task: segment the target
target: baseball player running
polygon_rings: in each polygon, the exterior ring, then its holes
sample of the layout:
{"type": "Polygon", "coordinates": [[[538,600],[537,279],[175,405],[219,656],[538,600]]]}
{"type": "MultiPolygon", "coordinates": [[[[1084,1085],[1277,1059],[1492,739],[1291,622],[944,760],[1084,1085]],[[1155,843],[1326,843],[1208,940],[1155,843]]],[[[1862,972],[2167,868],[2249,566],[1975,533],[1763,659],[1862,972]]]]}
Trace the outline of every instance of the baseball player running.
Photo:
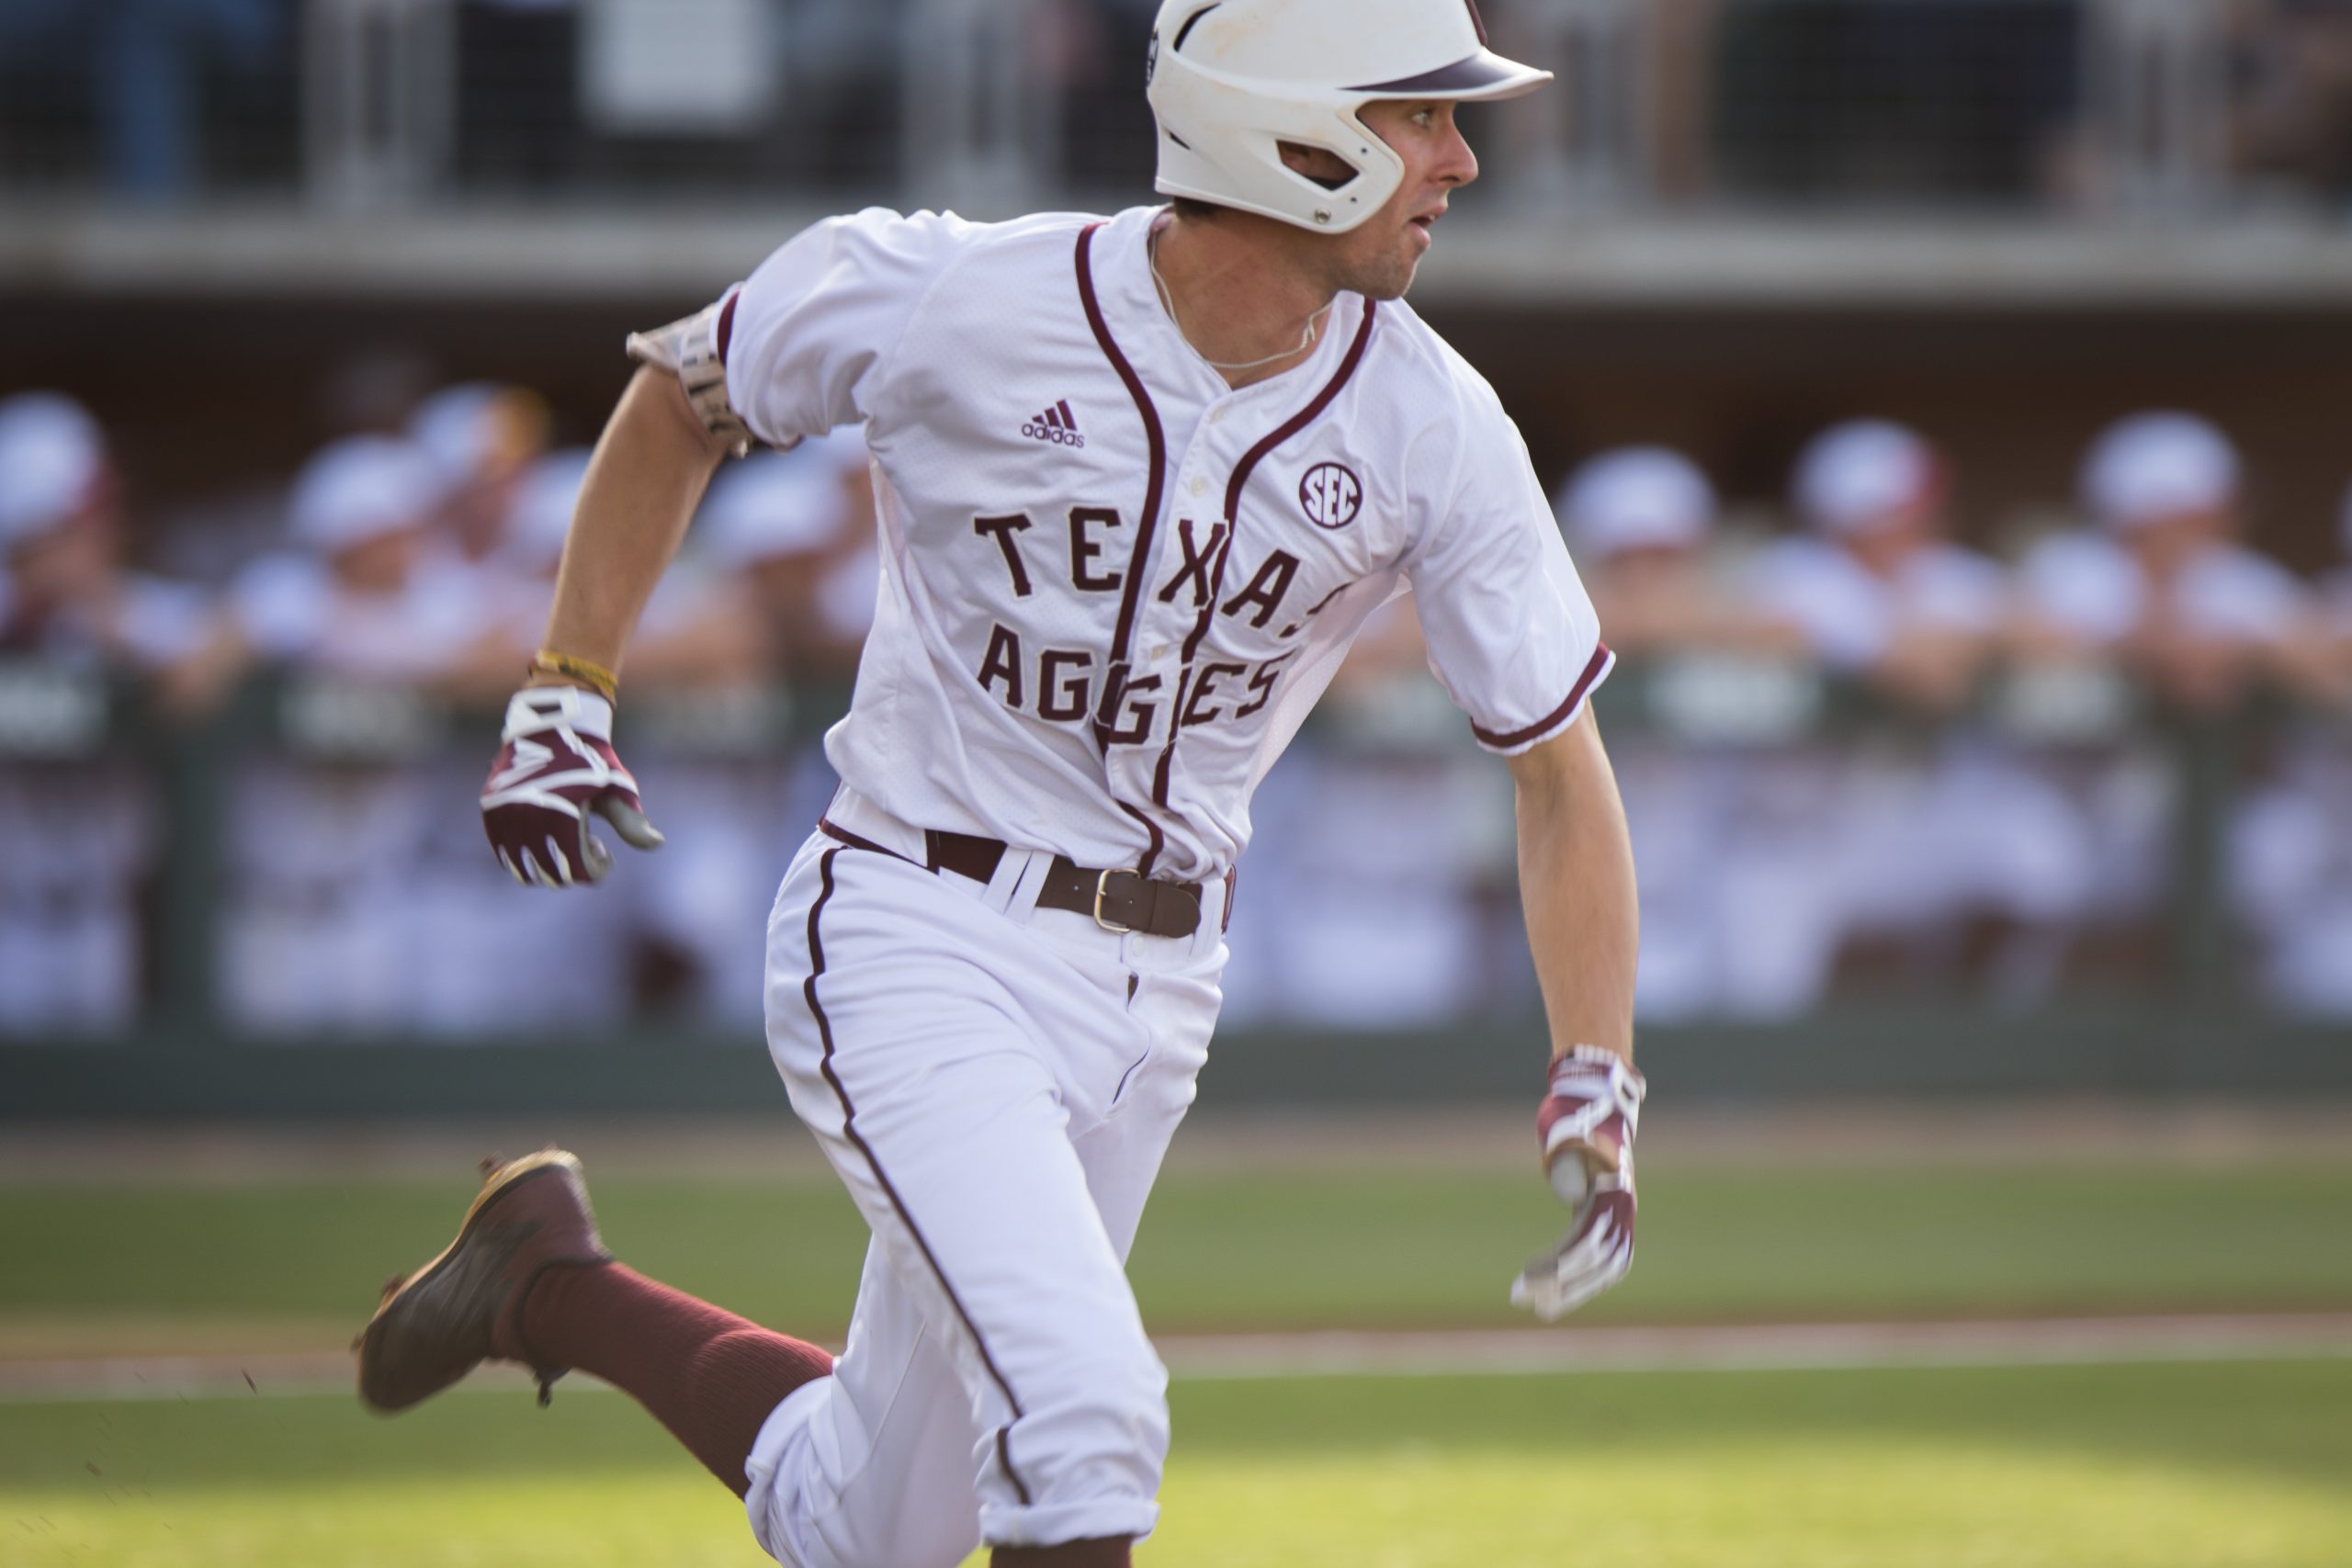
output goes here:
{"type": "Polygon", "coordinates": [[[1145,1200],[1206,1055],[1250,796],[1376,605],[1410,587],[1438,676],[1516,778],[1523,902],[1554,1044],[1538,1137],[1571,1227],[1515,1284],[1514,1297],[1550,1318],[1616,1282],[1634,1249],[1633,1136],[1644,1083],[1629,1063],[1636,915],[1623,813],[1586,702],[1611,662],[1520,438],[1490,388],[1400,302],[1453,194],[1477,175],[1454,105],[1527,93],[1548,74],[1494,54],[1465,0],[1169,0],[1157,18],[1150,81],[1165,208],[988,224],[870,209],[802,232],[705,312],[631,342],[644,364],[602,438],[573,524],[547,637],[481,799],[491,842],[517,879],[556,888],[597,881],[612,862],[586,824],[600,815],[633,847],[659,843],[613,744],[614,679],[630,627],[724,456],[861,423],[874,454],[884,582],[849,715],[826,740],[842,787],[786,874],[768,924],[767,1037],[786,1088],[873,1230],[854,1321],[840,1359],[670,1290],[612,1261],[600,1246],[576,1160],[553,1150],[492,1170],[452,1247],[390,1292],[359,1343],[363,1397],[393,1411],[437,1393],[487,1357],[527,1364],[545,1384],[577,1367],[627,1389],[741,1498],[761,1545],[797,1568],[945,1566],[985,1541],[1001,1567],[1120,1565],[1152,1527],[1168,1434],[1166,1382],[1123,1269],[1145,1200]]]}

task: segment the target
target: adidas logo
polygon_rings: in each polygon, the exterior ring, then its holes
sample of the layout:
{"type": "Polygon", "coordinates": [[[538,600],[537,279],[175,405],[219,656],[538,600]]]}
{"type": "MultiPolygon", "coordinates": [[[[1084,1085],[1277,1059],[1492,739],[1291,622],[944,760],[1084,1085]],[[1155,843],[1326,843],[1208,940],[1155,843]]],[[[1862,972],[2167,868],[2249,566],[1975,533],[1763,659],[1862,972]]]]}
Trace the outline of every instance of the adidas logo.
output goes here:
{"type": "Polygon", "coordinates": [[[1078,431],[1074,414],[1066,400],[1058,402],[1023,425],[1021,434],[1031,439],[1060,445],[1074,448],[1083,448],[1086,445],[1085,437],[1078,431]]]}

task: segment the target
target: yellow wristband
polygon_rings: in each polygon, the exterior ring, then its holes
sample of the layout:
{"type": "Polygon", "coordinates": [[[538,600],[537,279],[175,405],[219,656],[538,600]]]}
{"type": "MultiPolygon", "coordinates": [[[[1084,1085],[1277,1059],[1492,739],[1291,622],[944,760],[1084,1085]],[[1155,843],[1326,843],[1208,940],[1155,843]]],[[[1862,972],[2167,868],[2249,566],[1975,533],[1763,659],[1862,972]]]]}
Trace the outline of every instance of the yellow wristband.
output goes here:
{"type": "Polygon", "coordinates": [[[529,673],[556,675],[589,686],[608,702],[616,702],[617,678],[614,672],[588,660],[543,648],[534,655],[527,668],[529,673]]]}

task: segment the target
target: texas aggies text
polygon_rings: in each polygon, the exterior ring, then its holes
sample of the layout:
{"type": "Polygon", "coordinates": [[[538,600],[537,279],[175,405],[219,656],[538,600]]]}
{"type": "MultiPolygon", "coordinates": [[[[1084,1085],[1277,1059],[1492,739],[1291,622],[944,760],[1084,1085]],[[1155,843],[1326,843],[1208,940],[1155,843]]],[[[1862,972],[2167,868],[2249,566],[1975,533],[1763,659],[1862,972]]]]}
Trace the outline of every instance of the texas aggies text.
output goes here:
{"type": "Polygon", "coordinates": [[[513,705],[483,815],[493,847],[522,882],[593,883],[609,862],[584,825],[602,814],[633,844],[657,842],[613,743],[611,700],[628,629],[724,454],[861,426],[873,458],[883,579],[849,714],[825,743],[842,788],[786,871],[768,923],[767,1037],[786,1089],[873,1230],[849,1343],[839,1359],[637,1276],[603,1254],[575,1161],[554,1151],[492,1171],[453,1247],[391,1292],[360,1341],[362,1393],[384,1409],[414,1404],[488,1356],[525,1361],[547,1382],[576,1365],[627,1388],[741,1495],[763,1547],[799,1568],[954,1564],[984,1541],[1001,1564],[1117,1564],[1153,1526],[1168,1434],[1165,1381],[1123,1271],[1147,1196],[1207,1055],[1252,795],[1379,605],[1411,591],[1435,671],[1485,748],[1508,757],[1519,795],[1522,900],[1554,1043],[1538,1146],[1573,1224],[1512,1289],[1549,1318],[1621,1279],[1633,1255],[1633,1138],[1644,1089],[1630,1061],[1634,908],[1622,809],[1587,704],[1611,660],[1521,440],[1491,389],[1401,301],[1451,195],[1477,174],[1453,106],[1533,90],[1548,74],[1494,54],[1465,0],[1170,0],[1159,15],[1151,87],[1168,208],[984,224],[876,209],[817,224],[698,315],[631,341],[645,365],[605,432],[577,513],[541,660],[513,705]]]}

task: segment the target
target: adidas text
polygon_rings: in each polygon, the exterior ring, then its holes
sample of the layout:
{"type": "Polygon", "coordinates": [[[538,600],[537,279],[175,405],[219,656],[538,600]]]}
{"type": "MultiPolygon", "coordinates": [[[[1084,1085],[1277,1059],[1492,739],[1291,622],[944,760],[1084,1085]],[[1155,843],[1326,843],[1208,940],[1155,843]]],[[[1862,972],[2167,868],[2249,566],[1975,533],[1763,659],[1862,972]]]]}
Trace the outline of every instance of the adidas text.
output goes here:
{"type": "Polygon", "coordinates": [[[1023,434],[1031,439],[1081,449],[1086,446],[1085,438],[1077,429],[1074,414],[1065,400],[1047,408],[1045,412],[1022,426],[1023,434]]]}

